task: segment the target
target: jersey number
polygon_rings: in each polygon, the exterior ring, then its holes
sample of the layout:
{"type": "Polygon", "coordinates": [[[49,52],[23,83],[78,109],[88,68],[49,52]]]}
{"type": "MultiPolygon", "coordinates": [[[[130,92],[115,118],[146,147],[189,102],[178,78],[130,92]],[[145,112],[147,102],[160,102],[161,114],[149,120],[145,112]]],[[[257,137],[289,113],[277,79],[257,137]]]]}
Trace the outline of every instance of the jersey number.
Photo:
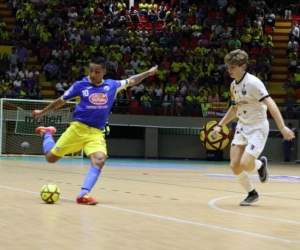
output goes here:
{"type": "Polygon", "coordinates": [[[89,91],[87,90],[83,90],[82,93],[84,97],[90,96],[89,95],[89,91]]]}

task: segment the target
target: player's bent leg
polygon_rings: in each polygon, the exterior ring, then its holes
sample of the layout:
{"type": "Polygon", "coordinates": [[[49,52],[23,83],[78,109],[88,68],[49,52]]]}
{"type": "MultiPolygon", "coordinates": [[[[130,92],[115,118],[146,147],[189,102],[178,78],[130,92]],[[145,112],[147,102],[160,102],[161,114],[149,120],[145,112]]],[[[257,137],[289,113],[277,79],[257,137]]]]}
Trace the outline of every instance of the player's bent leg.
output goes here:
{"type": "Polygon", "coordinates": [[[240,165],[240,162],[245,149],[245,146],[241,145],[231,145],[230,152],[230,166],[232,171],[235,175],[239,175],[243,170],[240,165]]]}
{"type": "Polygon", "coordinates": [[[230,155],[231,160],[230,164],[231,168],[237,179],[241,185],[245,190],[248,194],[248,195],[245,200],[244,200],[239,204],[242,206],[250,206],[251,204],[259,199],[259,196],[254,187],[246,171],[244,171],[241,163],[243,156],[245,152],[245,146],[243,145],[233,145],[231,146],[230,155]]]}
{"type": "Polygon", "coordinates": [[[244,153],[241,158],[240,163],[241,168],[245,171],[248,172],[250,172],[254,170],[255,168],[255,163],[256,157],[252,155],[247,152],[244,152],[244,153]]]}
{"type": "Polygon", "coordinates": [[[89,155],[91,162],[91,167],[85,178],[84,182],[82,186],[81,191],[77,198],[77,203],[80,204],[94,205],[98,203],[98,201],[94,198],[89,195],[89,193],[92,189],[96,183],[100,174],[101,174],[101,170],[105,164],[106,156],[103,152],[96,152],[89,155]]]}
{"type": "Polygon", "coordinates": [[[43,151],[45,155],[46,160],[50,163],[54,163],[58,161],[62,157],[54,155],[51,151],[55,144],[53,137],[53,136],[56,132],[56,128],[51,126],[50,127],[46,127],[40,126],[35,129],[35,133],[43,137],[43,151]]]}

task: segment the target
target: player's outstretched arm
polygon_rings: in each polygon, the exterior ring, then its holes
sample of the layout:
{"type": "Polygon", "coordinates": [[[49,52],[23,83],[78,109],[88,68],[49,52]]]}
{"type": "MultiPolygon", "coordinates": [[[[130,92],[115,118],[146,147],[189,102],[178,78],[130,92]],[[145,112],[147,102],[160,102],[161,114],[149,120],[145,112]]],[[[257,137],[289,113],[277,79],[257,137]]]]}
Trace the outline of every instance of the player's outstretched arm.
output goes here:
{"type": "Polygon", "coordinates": [[[280,111],[277,106],[273,99],[270,97],[266,98],[261,102],[263,103],[267,106],[270,113],[274,119],[279,129],[284,137],[289,140],[293,139],[295,136],[293,131],[291,130],[286,126],[285,127],[284,121],[280,112],[280,111]]]}
{"type": "Polygon", "coordinates": [[[56,109],[64,105],[66,101],[65,101],[60,98],[57,99],[51,103],[42,110],[34,110],[32,114],[32,117],[36,118],[42,116],[46,114],[50,111],[54,109],[56,109]]]}
{"type": "Polygon", "coordinates": [[[128,87],[133,86],[138,84],[148,77],[151,76],[155,75],[157,71],[157,66],[153,67],[147,71],[136,75],[131,76],[128,80],[129,80],[129,82],[128,87]]]}

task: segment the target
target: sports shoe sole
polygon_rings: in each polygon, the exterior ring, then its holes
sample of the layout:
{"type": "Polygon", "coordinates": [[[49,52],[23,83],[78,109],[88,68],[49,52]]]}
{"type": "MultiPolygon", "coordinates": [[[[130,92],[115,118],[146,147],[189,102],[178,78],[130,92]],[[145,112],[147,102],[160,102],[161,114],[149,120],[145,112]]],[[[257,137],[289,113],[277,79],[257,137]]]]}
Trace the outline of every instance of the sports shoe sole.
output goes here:
{"type": "Polygon", "coordinates": [[[257,198],[250,203],[251,202],[247,202],[243,201],[240,203],[240,206],[251,206],[251,204],[259,200],[259,197],[257,197],[257,198]]]}
{"type": "Polygon", "coordinates": [[[266,157],[265,156],[261,156],[260,159],[260,160],[263,159],[264,160],[266,175],[264,180],[260,180],[262,179],[259,180],[263,183],[266,183],[267,182],[269,177],[268,166],[268,161],[266,157]]]}
{"type": "Polygon", "coordinates": [[[37,127],[35,130],[35,133],[39,135],[41,135],[41,132],[39,131],[44,130],[45,130],[42,134],[45,134],[43,133],[48,132],[52,134],[53,135],[55,134],[57,130],[56,129],[56,128],[52,126],[47,127],[39,126],[41,127],[37,127]],[[47,132],[47,128],[48,130],[49,128],[53,130],[53,131],[52,133],[48,131],[47,132]]]}

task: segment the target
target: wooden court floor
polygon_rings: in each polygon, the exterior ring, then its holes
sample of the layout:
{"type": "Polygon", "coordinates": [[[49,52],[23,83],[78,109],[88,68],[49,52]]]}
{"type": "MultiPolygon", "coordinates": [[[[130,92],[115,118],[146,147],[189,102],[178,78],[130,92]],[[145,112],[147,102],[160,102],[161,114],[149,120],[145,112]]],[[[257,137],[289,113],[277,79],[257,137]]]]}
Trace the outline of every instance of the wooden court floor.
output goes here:
{"type": "Polygon", "coordinates": [[[109,159],[97,184],[91,194],[100,200],[100,204],[93,206],[76,205],[75,200],[86,172],[90,169],[88,160],[64,159],[56,164],[48,164],[41,158],[2,158],[0,160],[0,250],[36,250],[84,249],[133,250],[137,249],[146,250],[167,249],[191,250],[198,249],[210,250],[287,249],[300,249],[300,165],[292,164],[279,164],[269,163],[270,178],[267,184],[260,184],[256,173],[250,174],[261,199],[250,207],[240,207],[238,203],[247,196],[231,174],[227,162],[218,163],[185,161],[109,159]],[[46,183],[55,183],[61,188],[61,197],[56,204],[46,204],[40,199],[39,190],[46,183]]]}

